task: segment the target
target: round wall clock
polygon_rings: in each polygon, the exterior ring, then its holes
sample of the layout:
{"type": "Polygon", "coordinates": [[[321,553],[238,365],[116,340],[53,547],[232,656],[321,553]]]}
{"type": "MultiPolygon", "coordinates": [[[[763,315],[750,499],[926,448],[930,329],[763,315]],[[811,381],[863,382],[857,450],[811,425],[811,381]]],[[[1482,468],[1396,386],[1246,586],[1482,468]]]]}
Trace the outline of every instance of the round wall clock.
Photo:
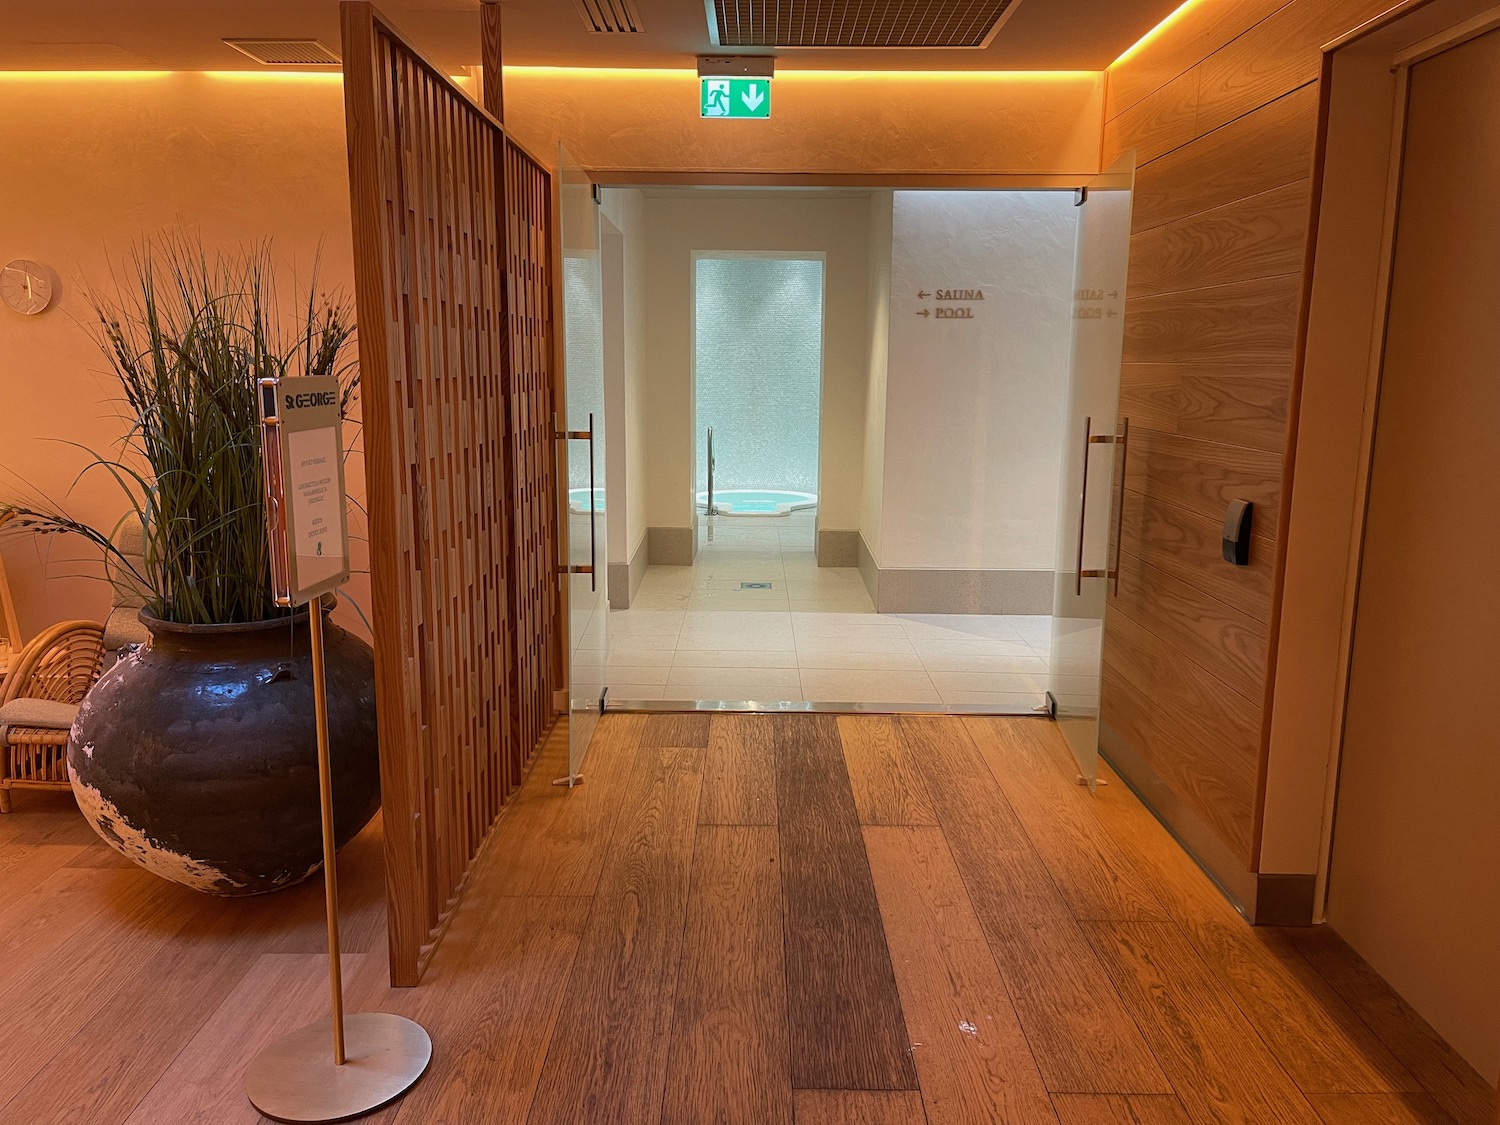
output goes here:
{"type": "Polygon", "coordinates": [[[41,313],[51,304],[53,297],[53,286],[50,273],[42,264],[30,260],[18,259],[10,262],[0,269],[0,298],[11,308],[24,315],[33,315],[41,313]]]}

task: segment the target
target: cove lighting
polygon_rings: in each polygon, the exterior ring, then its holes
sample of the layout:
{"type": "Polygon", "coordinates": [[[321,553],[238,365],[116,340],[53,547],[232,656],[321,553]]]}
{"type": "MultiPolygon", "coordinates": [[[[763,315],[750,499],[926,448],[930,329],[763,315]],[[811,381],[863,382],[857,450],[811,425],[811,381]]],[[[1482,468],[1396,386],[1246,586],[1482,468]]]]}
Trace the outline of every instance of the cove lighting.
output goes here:
{"type": "Polygon", "coordinates": [[[1162,34],[1189,10],[1197,6],[1203,0],[1187,0],[1175,9],[1126,50],[1110,65],[1116,66],[1126,61],[1162,34]]]}
{"type": "Polygon", "coordinates": [[[272,81],[298,81],[315,80],[341,82],[343,77],[341,70],[325,71],[289,71],[282,70],[271,72],[249,71],[208,71],[183,73],[199,73],[206,77],[220,80],[257,82],[272,81]]]}
{"type": "MultiPolygon", "coordinates": [[[[845,70],[783,70],[777,72],[777,81],[811,80],[815,81],[902,80],[970,82],[985,81],[1073,81],[1097,79],[1101,71],[1077,70],[1021,71],[1017,70],[971,71],[845,70]]],[[[678,78],[695,81],[698,77],[696,69],[653,68],[532,66],[504,66],[506,75],[546,77],[653,78],[678,78]]]]}
{"type": "Polygon", "coordinates": [[[178,72],[168,71],[90,70],[58,71],[23,70],[0,70],[0,80],[22,81],[91,80],[139,80],[165,77],[178,72]]]}

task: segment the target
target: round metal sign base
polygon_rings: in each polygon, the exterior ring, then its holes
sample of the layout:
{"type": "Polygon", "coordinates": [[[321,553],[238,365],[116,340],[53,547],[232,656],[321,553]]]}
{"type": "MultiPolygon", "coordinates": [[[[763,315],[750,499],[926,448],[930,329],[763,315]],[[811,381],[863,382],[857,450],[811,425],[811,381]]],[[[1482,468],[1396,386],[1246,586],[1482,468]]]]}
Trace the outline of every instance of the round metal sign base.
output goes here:
{"type": "Polygon", "coordinates": [[[431,1039],[420,1025],[404,1017],[385,1013],[356,1013],[345,1018],[346,1061],[341,1067],[333,1063],[331,1021],[325,1020],[299,1028],[270,1045],[252,1063],[246,1075],[246,1091],[252,1104],[264,1115],[282,1122],[321,1123],[344,1121],[372,1112],[400,1096],[420,1078],[431,1060],[431,1039]]]}

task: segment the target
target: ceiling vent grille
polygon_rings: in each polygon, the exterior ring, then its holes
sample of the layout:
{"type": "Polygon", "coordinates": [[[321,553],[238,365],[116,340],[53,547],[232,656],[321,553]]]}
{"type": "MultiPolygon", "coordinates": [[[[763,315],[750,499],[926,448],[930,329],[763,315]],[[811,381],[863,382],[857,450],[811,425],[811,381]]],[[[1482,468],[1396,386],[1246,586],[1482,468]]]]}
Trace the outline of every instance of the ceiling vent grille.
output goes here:
{"type": "Polygon", "coordinates": [[[264,65],[283,66],[336,65],[340,63],[340,56],[317,40],[304,39],[225,38],[222,42],[264,65]]]}
{"type": "Polygon", "coordinates": [[[592,33],[639,33],[643,30],[641,18],[632,0],[576,0],[586,26],[592,33]]]}
{"type": "Polygon", "coordinates": [[[867,0],[712,0],[718,47],[881,48],[977,48],[986,47],[1004,19],[1021,0],[891,0],[885,3],[871,3],[867,0]]]}

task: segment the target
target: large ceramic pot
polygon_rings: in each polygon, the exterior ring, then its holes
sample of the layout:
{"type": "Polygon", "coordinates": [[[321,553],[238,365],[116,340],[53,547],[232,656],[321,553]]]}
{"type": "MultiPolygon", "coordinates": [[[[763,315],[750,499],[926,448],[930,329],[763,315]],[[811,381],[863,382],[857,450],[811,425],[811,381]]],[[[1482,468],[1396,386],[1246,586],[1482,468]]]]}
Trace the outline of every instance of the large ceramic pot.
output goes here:
{"type": "MultiPolygon", "coordinates": [[[[79,806],[101,836],[115,849],[158,875],[204,892],[233,896],[263,893],[295,884],[315,872],[322,862],[313,688],[308,617],[305,610],[295,618],[241,625],[187,626],[169,623],[141,611],[151,640],[108,670],[84,699],[68,745],[69,774],[79,806]]],[[[325,621],[327,685],[336,838],[340,846],[358,833],[379,807],[378,758],[373,658],[369,645],[325,621]]]]}

